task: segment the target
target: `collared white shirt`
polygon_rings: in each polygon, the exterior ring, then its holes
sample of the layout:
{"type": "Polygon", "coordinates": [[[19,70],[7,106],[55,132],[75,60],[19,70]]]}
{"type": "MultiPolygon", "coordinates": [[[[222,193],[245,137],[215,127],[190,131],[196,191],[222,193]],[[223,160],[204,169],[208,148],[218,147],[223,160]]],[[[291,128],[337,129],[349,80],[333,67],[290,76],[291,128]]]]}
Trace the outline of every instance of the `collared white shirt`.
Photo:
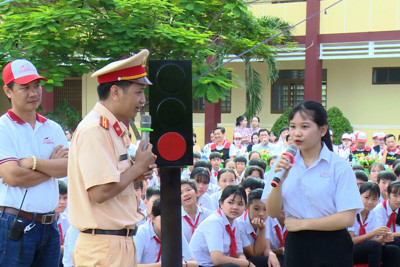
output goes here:
{"type": "Polygon", "coordinates": [[[241,241],[244,248],[249,246],[250,245],[254,245],[256,240],[254,239],[253,235],[257,237],[258,235],[258,230],[254,232],[254,229],[252,225],[251,226],[250,218],[247,211],[245,211],[237,220],[239,226],[240,232],[241,241]]]}
{"type": "MultiPolygon", "coordinates": [[[[35,156],[36,158],[49,159],[55,147],[59,145],[67,146],[67,141],[64,132],[60,126],[55,122],[37,114],[34,130],[30,124],[23,121],[10,110],[0,117],[0,164],[10,161],[17,161],[22,158],[28,158],[35,156]]],[[[53,211],[57,206],[59,201],[58,186],[58,182],[56,178],[51,178],[37,185],[27,188],[17,187],[13,187],[3,183],[3,180],[0,176],[0,206],[6,206],[18,209],[20,208],[26,189],[28,189],[25,199],[22,206],[22,210],[29,212],[47,213],[53,211]]]]}
{"type": "Polygon", "coordinates": [[[210,201],[211,205],[211,210],[213,211],[217,211],[215,210],[219,209],[219,201],[221,197],[222,191],[220,190],[216,192],[210,196],[211,202],[210,201]]]}
{"type": "MultiPolygon", "coordinates": [[[[229,225],[229,222],[224,213],[221,211],[222,216],[216,212],[213,213],[201,223],[195,232],[189,244],[189,246],[195,258],[199,265],[204,266],[214,266],[209,252],[218,251],[222,252],[226,256],[230,256],[230,243],[231,241],[229,233],[226,230],[226,225],[229,225]]],[[[235,219],[231,226],[230,224],[231,229],[235,229],[235,236],[237,247],[237,253],[243,253],[243,248],[242,243],[240,237],[240,231],[237,223],[235,219]]]]}
{"type": "MultiPolygon", "coordinates": [[[[363,208],[363,206],[357,185],[355,175],[352,169],[348,163],[337,155],[329,150],[323,142],[323,145],[318,159],[307,168],[302,157],[300,152],[296,154],[293,166],[282,185],[282,199],[286,217],[293,217],[302,219],[323,217],[347,210],[356,209],[359,213],[363,208]]],[[[275,173],[271,172],[268,176],[268,181],[265,186],[262,199],[266,199],[271,189],[270,183],[275,173]]]]}
{"type": "Polygon", "coordinates": [[[67,231],[64,243],[64,250],[62,262],[63,262],[64,267],[72,267],[74,266],[71,254],[73,251],[74,253],[76,241],[80,232],[79,230],[70,225],[70,226],[67,231]]]}
{"type": "MultiPolygon", "coordinates": [[[[149,222],[140,226],[136,235],[133,237],[136,248],[137,258],[137,262],[142,264],[155,263],[157,262],[158,255],[160,250],[161,244],[157,243],[154,237],[160,238],[155,234],[152,222],[150,220],[149,222]]],[[[182,233],[182,248],[183,260],[189,260],[194,258],[192,253],[185,238],[182,233]]]]}
{"type": "Polygon", "coordinates": [[[212,211],[203,207],[199,206],[197,206],[197,210],[196,212],[195,219],[193,220],[184,209],[182,205],[181,209],[181,213],[182,221],[181,219],[182,225],[182,232],[188,243],[193,235],[192,230],[193,232],[192,225],[191,227],[185,218],[185,217],[189,219],[193,226],[195,226],[194,232],[203,220],[204,221],[208,216],[212,214],[212,211]]]}
{"type": "Polygon", "coordinates": [[[270,241],[271,249],[279,249],[280,247],[280,241],[277,235],[275,227],[277,224],[281,232],[282,238],[283,238],[284,233],[286,230],[286,228],[281,226],[277,218],[274,218],[268,217],[266,221],[266,236],[270,241]]]}
{"type": "Polygon", "coordinates": [[[219,186],[215,184],[209,183],[208,190],[207,188],[206,194],[208,194],[210,196],[214,193],[220,190],[220,187],[219,186]]]}
{"type": "Polygon", "coordinates": [[[217,169],[219,170],[217,171],[212,168],[211,170],[210,183],[210,184],[217,185],[218,185],[218,177],[217,179],[218,173],[221,168],[217,169]]]}
{"type": "MultiPolygon", "coordinates": [[[[371,211],[374,212],[375,218],[376,227],[385,226],[386,226],[391,214],[393,212],[389,204],[389,200],[387,200],[386,203],[387,208],[386,210],[382,202],[380,203],[371,211]]],[[[400,232],[400,225],[396,224],[396,230],[395,232],[400,232]]],[[[393,226],[393,224],[390,228],[391,231],[394,232],[393,226]]],[[[397,215],[399,211],[399,209],[396,209],[395,211],[397,215]]]]}
{"type": "Polygon", "coordinates": [[[200,196],[197,202],[198,205],[209,210],[212,210],[211,199],[209,194],[205,193],[204,194],[200,196]]]}
{"type": "MultiPolygon", "coordinates": [[[[370,232],[381,226],[376,224],[376,214],[372,211],[371,210],[368,214],[366,219],[364,223],[362,220],[362,218],[361,213],[358,213],[361,223],[361,224],[365,225],[364,227],[366,231],[366,233],[370,232]]],[[[353,231],[355,236],[359,236],[360,228],[361,228],[356,216],[353,226],[349,227],[348,230],[349,231],[353,231]]]]}

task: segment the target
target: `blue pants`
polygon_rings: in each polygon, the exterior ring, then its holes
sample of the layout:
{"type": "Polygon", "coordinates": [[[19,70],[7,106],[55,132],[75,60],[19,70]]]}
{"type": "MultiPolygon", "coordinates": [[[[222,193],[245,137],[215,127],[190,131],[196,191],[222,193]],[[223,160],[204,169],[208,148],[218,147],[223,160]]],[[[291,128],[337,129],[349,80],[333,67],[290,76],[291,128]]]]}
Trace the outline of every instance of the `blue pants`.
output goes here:
{"type": "MultiPolygon", "coordinates": [[[[44,225],[39,222],[35,222],[35,226],[29,231],[22,235],[22,236],[18,241],[14,241],[8,238],[9,231],[16,216],[4,213],[0,215],[0,266],[23,266],[52,267],[59,266],[60,258],[60,234],[57,226],[57,222],[55,219],[52,224],[44,225]]],[[[32,221],[23,219],[24,225],[25,226],[29,225],[32,221]]]]}

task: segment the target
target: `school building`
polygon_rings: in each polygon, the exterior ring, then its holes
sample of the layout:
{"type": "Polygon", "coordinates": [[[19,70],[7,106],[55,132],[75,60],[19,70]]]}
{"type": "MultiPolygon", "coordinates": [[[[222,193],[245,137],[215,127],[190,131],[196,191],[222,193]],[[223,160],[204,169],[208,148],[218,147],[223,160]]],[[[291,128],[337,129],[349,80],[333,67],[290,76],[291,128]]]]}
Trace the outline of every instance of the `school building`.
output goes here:
{"type": "MultiPolygon", "coordinates": [[[[263,107],[260,114],[261,126],[270,129],[275,121],[287,107],[305,99],[321,101],[327,109],[334,106],[338,107],[350,121],[355,130],[366,131],[370,145],[372,132],[379,131],[400,135],[400,126],[398,116],[400,112],[399,98],[400,94],[400,33],[399,26],[400,0],[312,0],[304,1],[260,0],[251,2],[250,9],[256,17],[271,16],[279,17],[293,25],[299,24],[292,29],[298,44],[297,48],[290,50],[278,47],[279,78],[272,84],[263,79],[263,107]]],[[[210,125],[206,131],[206,116],[208,123],[215,122],[227,129],[226,136],[231,140],[236,118],[244,113],[246,97],[244,78],[244,64],[239,59],[227,64],[239,78],[235,78],[234,83],[239,87],[231,90],[231,96],[220,103],[221,107],[221,121],[215,114],[215,105],[204,103],[204,99],[195,99],[193,118],[195,132],[201,145],[205,143],[205,132],[209,133],[210,125]]],[[[66,80],[63,88],[57,88],[51,93],[44,93],[43,105],[48,111],[58,106],[64,98],[84,116],[89,112],[97,101],[96,80],[87,75],[66,80]]],[[[268,68],[264,62],[252,61],[253,67],[265,78],[268,68]]],[[[8,101],[3,96],[0,100],[0,111],[5,112],[9,106],[8,101]]]]}

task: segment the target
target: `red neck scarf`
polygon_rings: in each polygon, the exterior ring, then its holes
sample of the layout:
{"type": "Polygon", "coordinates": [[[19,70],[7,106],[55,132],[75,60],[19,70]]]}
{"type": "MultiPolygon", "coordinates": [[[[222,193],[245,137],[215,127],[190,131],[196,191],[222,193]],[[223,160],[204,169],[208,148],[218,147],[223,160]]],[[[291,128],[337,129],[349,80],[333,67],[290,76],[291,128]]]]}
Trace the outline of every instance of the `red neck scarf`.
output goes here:
{"type": "Polygon", "coordinates": [[[357,220],[360,226],[359,235],[359,236],[363,236],[362,235],[366,234],[366,230],[365,227],[369,224],[367,223],[363,224],[361,221],[360,215],[358,213],[357,215],[357,220]]]}
{"type": "Polygon", "coordinates": [[[160,246],[157,259],[156,262],[159,262],[160,261],[161,253],[161,243],[160,239],[156,236],[153,236],[153,238],[160,246]]]}
{"type": "Polygon", "coordinates": [[[280,225],[276,225],[274,226],[276,233],[278,240],[279,238],[280,244],[280,248],[283,247],[284,247],[286,237],[288,233],[287,229],[283,234],[283,238],[282,235],[281,230],[279,226],[280,225]]]}
{"type": "MultiPolygon", "coordinates": [[[[393,224],[393,232],[396,232],[396,213],[393,211],[390,216],[386,226],[390,229],[393,224]]],[[[387,209],[387,200],[386,200],[382,202],[382,203],[384,207],[386,211],[387,209]]]]}
{"type": "MultiPolygon", "coordinates": [[[[226,231],[229,233],[230,237],[230,256],[234,258],[238,257],[237,256],[236,252],[237,250],[237,246],[236,242],[235,233],[236,228],[233,229],[233,231],[228,223],[225,227],[226,231]]],[[[222,216],[221,210],[219,209],[216,211],[222,216]]]]}
{"type": "Polygon", "coordinates": [[[192,235],[197,227],[199,221],[200,215],[200,213],[199,213],[196,219],[194,224],[192,223],[190,218],[188,217],[190,216],[185,215],[184,218],[189,225],[191,226],[192,230],[192,235]]]}

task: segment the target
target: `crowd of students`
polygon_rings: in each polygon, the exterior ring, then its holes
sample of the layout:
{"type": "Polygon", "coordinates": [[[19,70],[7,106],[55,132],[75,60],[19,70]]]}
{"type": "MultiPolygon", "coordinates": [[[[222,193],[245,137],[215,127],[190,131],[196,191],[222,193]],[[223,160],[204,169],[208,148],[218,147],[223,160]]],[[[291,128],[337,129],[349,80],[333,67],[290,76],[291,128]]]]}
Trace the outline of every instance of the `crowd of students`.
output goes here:
{"type": "MultiPolygon", "coordinates": [[[[285,225],[285,212],[295,213],[299,210],[315,210],[324,214],[323,200],[317,208],[304,205],[304,199],[298,200],[292,211],[285,202],[283,193],[281,201],[283,208],[267,210],[266,200],[272,190],[270,183],[277,166],[284,168],[278,156],[293,142],[287,126],[281,130],[278,141],[274,142],[269,130],[257,128],[258,117],[252,118],[253,127],[246,130],[240,127],[243,116],[238,121],[238,131],[234,135],[238,140],[233,144],[227,141],[222,127],[216,129],[225,143],[221,152],[215,142],[205,145],[204,150],[194,153],[193,165],[181,170],[181,209],[183,266],[283,266],[287,257],[285,253],[285,242],[289,232],[285,225]],[[245,147],[242,152],[232,156],[226,144],[245,147]],[[271,155],[267,162],[261,159],[261,155],[267,148],[271,155]],[[245,131],[248,136],[241,141],[245,131]],[[257,148],[258,142],[261,138],[261,146],[257,148]],[[224,153],[230,155],[224,159],[224,153]],[[259,129],[253,134],[252,129],[259,129]]],[[[363,206],[357,210],[352,226],[347,228],[353,243],[352,261],[356,264],[364,263],[372,266],[400,266],[400,218],[397,214],[400,203],[400,160],[388,161],[388,154],[396,157],[398,148],[393,149],[390,142],[394,135],[384,135],[382,145],[378,144],[369,149],[365,144],[367,139],[364,132],[355,132],[353,139],[351,134],[343,134],[341,145],[331,147],[338,156],[338,161],[353,167],[354,175],[346,173],[345,178],[356,180],[363,206]],[[359,158],[372,155],[377,162],[373,162],[367,169],[357,163],[359,158]]],[[[161,220],[159,178],[156,171],[151,179],[135,183],[135,188],[140,204],[140,210],[146,218],[138,224],[138,229],[134,239],[137,250],[138,266],[161,266],[161,220]]],[[[60,209],[58,215],[64,266],[73,266],[74,241],[79,232],[68,224],[65,208],[66,185],[60,180],[60,209]]],[[[337,245],[348,237],[341,231],[334,231],[336,240],[330,241],[337,245]]],[[[288,225],[292,242],[298,237],[306,248],[308,243],[304,237],[293,236],[292,223],[288,225]]],[[[287,266],[294,266],[292,261],[299,256],[292,253],[287,266]]],[[[345,199],[357,198],[353,190],[345,199]]],[[[320,185],[322,191],[328,190],[331,185],[320,185]]],[[[270,203],[277,203],[273,192],[270,203]]],[[[321,156],[326,147],[322,141],[321,156]]],[[[338,200],[337,204],[346,205],[344,201],[338,200]]],[[[324,240],[325,236],[311,237],[324,240]]],[[[301,156],[304,161],[305,148],[301,156]]],[[[297,169],[289,173],[299,173],[297,169]]],[[[332,137],[332,132],[328,132],[328,136],[332,137]]],[[[316,185],[310,185],[309,191],[316,185]]],[[[327,195],[336,195],[333,191],[327,195]]],[[[376,137],[382,138],[381,132],[376,137]]]]}

